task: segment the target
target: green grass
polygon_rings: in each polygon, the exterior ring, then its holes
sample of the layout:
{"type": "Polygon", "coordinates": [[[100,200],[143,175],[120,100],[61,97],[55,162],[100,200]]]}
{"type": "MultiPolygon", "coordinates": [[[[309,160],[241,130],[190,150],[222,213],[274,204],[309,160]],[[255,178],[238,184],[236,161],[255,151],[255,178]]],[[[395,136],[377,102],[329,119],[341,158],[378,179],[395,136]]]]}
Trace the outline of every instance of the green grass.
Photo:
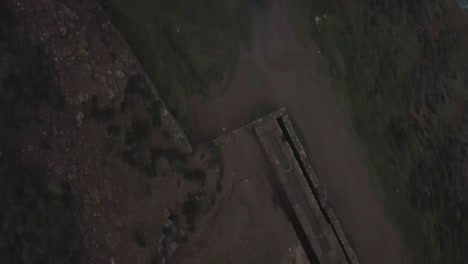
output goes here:
{"type": "Polygon", "coordinates": [[[288,12],[290,21],[293,27],[293,29],[299,42],[304,46],[307,46],[310,42],[312,40],[311,33],[312,32],[310,22],[315,20],[315,17],[321,17],[324,15],[335,12],[336,6],[334,1],[321,1],[299,0],[289,0],[288,3],[288,12]]]}
{"type": "Polygon", "coordinates": [[[466,151],[460,131],[467,131],[467,125],[460,120],[448,122],[453,104],[468,97],[462,86],[465,81],[463,58],[466,62],[466,49],[459,43],[452,26],[448,25],[450,2],[432,3],[426,0],[424,5],[416,5],[411,2],[388,2],[372,3],[358,0],[341,2],[337,1],[309,1],[295,0],[290,11],[294,16],[303,16],[292,21],[299,40],[305,39],[303,25],[294,21],[308,21],[310,34],[319,44],[326,60],[316,67],[319,72],[333,78],[336,95],[348,119],[350,129],[362,158],[369,166],[375,184],[387,206],[393,212],[394,220],[401,228],[403,236],[417,263],[462,263],[468,257],[464,247],[468,242],[468,223],[459,212],[468,209],[468,202],[464,193],[463,163],[466,151]],[[422,32],[425,21],[431,21],[435,24],[442,24],[442,30],[439,34],[422,32]],[[414,113],[426,116],[419,121],[414,113]],[[321,17],[320,23],[316,24],[315,17],[321,17]],[[309,7],[296,8],[307,3],[309,7]],[[303,9],[309,12],[303,15],[303,9]]]}
{"type": "Polygon", "coordinates": [[[288,1],[289,18],[292,25],[297,38],[303,46],[307,46],[312,39],[310,33],[310,23],[309,25],[310,18],[309,16],[311,12],[310,7],[309,1],[303,0],[297,0],[295,1],[288,1]]]}
{"type": "Polygon", "coordinates": [[[199,0],[195,1],[169,1],[159,0],[143,2],[137,5],[127,0],[108,0],[108,6],[113,22],[120,30],[170,108],[178,118],[186,119],[189,112],[189,100],[192,94],[196,93],[205,98],[210,98],[222,93],[231,79],[235,69],[239,48],[249,42],[250,32],[250,21],[247,9],[247,1],[239,1],[235,0],[219,1],[199,0]]]}

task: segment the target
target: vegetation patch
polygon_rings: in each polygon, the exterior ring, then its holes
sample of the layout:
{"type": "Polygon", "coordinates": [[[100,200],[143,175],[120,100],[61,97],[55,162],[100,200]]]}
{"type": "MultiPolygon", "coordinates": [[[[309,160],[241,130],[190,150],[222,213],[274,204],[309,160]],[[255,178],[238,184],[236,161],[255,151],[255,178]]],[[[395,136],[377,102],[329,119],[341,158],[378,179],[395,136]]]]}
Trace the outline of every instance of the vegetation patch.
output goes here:
{"type": "Polygon", "coordinates": [[[182,212],[185,216],[187,225],[189,226],[189,230],[194,231],[197,220],[208,211],[212,204],[211,200],[210,200],[205,191],[199,191],[201,192],[188,193],[186,201],[182,204],[182,212]]]}
{"type": "Polygon", "coordinates": [[[233,74],[236,64],[237,56],[242,43],[248,43],[250,32],[250,21],[247,9],[248,1],[243,0],[213,1],[200,0],[194,1],[148,1],[137,5],[127,0],[107,0],[105,2],[114,23],[121,31],[165,100],[171,110],[179,120],[186,120],[188,113],[188,103],[191,95],[195,93],[207,98],[220,93],[227,85],[233,74]]]}
{"type": "Polygon", "coordinates": [[[172,139],[172,135],[170,131],[166,130],[162,130],[162,135],[165,139],[169,140],[172,139]]]}
{"type": "Polygon", "coordinates": [[[133,145],[138,145],[142,143],[148,137],[149,133],[149,126],[147,121],[146,120],[142,120],[138,118],[134,118],[136,119],[133,119],[129,129],[125,132],[125,143],[130,146],[133,145]]]}
{"type": "Polygon", "coordinates": [[[223,189],[222,182],[221,183],[221,178],[218,178],[216,186],[216,191],[219,193],[221,193],[223,189]]]}
{"type": "Polygon", "coordinates": [[[141,104],[143,101],[145,109],[147,113],[151,118],[152,125],[155,127],[160,127],[162,124],[161,115],[162,105],[161,101],[157,100],[155,95],[146,81],[146,79],[141,75],[137,74],[130,77],[127,81],[124,97],[120,105],[120,110],[122,113],[129,109],[134,109],[135,106],[141,104]]]}
{"type": "Polygon", "coordinates": [[[43,122],[43,118],[39,116],[40,110],[45,108],[56,111],[63,111],[65,108],[65,102],[58,85],[52,79],[53,70],[50,59],[47,55],[42,45],[38,39],[26,33],[24,28],[20,25],[16,18],[4,4],[0,3],[0,38],[0,111],[7,114],[1,115],[0,120],[8,127],[17,129],[29,126],[34,123],[39,123],[43,122]]]}
{"type": "Polygon", "coordinates": [[[142,233],[138,231],[137,231],[133,233],[132,238],[134,242],[139,246],[137,247],[143,248],[147,248],[145,247],[147,246],[146,239],[142,233]]]}
{"type": "Polygon", "coordinates": [[[194,170],[190,170],[185,173],[183,177],[184,177],[185,180],[193,182],[196,182],[203,185],[205,182],[207,177],[206,172],[200,169],[196,169],[194,170]]]}
{"type": "MultiPolygon", "coordinates": [[[[206,148],[209,154],[209,156],[207,160],[207,164],[206,166],[208,170],[214,169],[217,167],[222,167],[221,158],[221,150],[219,146],[217,146],[215,142],[211,141],[212,142],[209,142],[204,145],[206,148]]],[[[220,168],[220,171],[222,171],[222,168],[220,168]]]]}
{"type": "MultiPolygon", "coordinates": [[[[3,1],[0,1],[0,113],[0,197],[0,263],[48,263],[55,264],[68,263],[73,264],[84,263],[83,245],[78,218],[78,202],[68,182],[52,182],[48,177],[49,172],[45,167],[27,164],[20,160],[17,154],[24,143],[22,140],[25,134],[29,132],[32,125],[43,124],[45,119],[39,113],[48,112],[53,120],[55,112],[63,111],[66,105],[58,85],[52,80],[53,69],[49,58],[40,41],[26,31],[3,1]]],[[[51,145],[46,136],[42,135],[38,144],[42,149],[50,149],[51,145]]]]}
{"type": "Polygon", "coordinates": [[[3,262],[9,263],[83,263],[83,245],[76,211],[78,206],[76,198],[72,192],[69,184],[65,182],[49,182],[42,168],[33,168],[21,165],[11,158],[1,160],[0,169],[0,194],[2,198],[0,202],[0,225],[1,229],[0,252],[3,262]]]}
{"type": "Polygon", "coordinates": [[[114,110],[112,106],[99,106],[98,102],[98,98],[97,96],[93,96],[92,100],[92,104],[90,112],[91,117],[98,123],[106,123],[110,121],[114,116],[114,110]]]}
{"type": "Polygon", "coordinates": [[[452,18],[457,6],[451,1],[399,1],[393,2],[353,0],[349,1],[308,1],[296,0],[298,6],[308,4],[308,12],[301,18],[309,21],[309,32],[318,43],[326,59],[322,72],[327,72],[334,80],[336,94],[349,119],[349,125],[375,177],[375,181],[388,205],[393,210],[396,222],[402,227],[403,234],[413,252],[416,263],[463,263],[468,256],[464,248],[468,243],[468,222],[461,212],[468,210],[466,191],[464,163],[466,159],[466,132],[468,128],[466,119],[454,117],[466,115],[466,108],[461,115],[458,105],[468,97],[464,87],[467,82],[466,68],[467,50],[459,35],[460,24],[466,23],[460,16],[460,22],[452,18]]]}
{"type": "Polygon", "coordinates": [[[112,125],[108,125],[106,131],[108,136],[115,137],[119,137],[121,134],[121,130],[120,126],[115,124],[110,124],[112,125]]]}

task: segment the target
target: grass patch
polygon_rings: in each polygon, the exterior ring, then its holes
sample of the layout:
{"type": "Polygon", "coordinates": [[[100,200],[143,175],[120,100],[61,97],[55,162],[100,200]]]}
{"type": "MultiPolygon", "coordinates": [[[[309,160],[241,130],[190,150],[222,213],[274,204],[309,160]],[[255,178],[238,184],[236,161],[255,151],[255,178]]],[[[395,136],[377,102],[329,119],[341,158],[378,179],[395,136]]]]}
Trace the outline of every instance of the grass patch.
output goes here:
{"type": "Polygon", "coordinates": [[[208,97],[221,93],[233,75],[239,49],[242,45],[249,42],[250,30],[250,21],[247,9],[248,1],[243,0],[211,1],[148,1],[136,5],[132,2],[127,0],[107,0],[106,4],[114,24],[119,28],[173,113],[180,119],[186,119],[189,111],[188,104],[190,96],[195,93],[208,97]]]}
{"type": "Polygon", "coordinates": [[[312,39],[310,33],[310,26],[309,21],[311,20],[310,16],[311,14],[311,10],[308,10],[311,8],[310,1],[302,0],[298,0],[294,1],[288,1],[289,19],[292,25],[297,38],[300,43],[304,46],[308,45],[312,39]]]}
{"type": "MultiPolygon", "coordinates": [[[[464,177],[463,163],[466,158],[466,148],[462,134],[468,129],[465,121],[448,121],[453,114],[450,109],[460,100],[467,100],[462,84],[467,82],[463,61],[467,59],[465,45],[457,38],[456,25],[449,20],[453,6],[449,1],[430,2],[426,1],[416,4],[411,1],[386,2],[378,1],[309,1],[308,22],[310,33],[320,46],[326,60],[318,67],[319,72],[332,76],[336,95],[349,120],[349,125],[364,159],[375,176],[374,181],[401,228],[403,236],[417,263],[463,263],[468,256],[468,252],[464,248],[468,243],[468,221],[460,212],[468,209],[464,177]],[[433,31],[420,30],[428,25],[432,25],[433,31]]],[[[306,1],[297,0],[297,5],[302,5],[306,1]]]]}

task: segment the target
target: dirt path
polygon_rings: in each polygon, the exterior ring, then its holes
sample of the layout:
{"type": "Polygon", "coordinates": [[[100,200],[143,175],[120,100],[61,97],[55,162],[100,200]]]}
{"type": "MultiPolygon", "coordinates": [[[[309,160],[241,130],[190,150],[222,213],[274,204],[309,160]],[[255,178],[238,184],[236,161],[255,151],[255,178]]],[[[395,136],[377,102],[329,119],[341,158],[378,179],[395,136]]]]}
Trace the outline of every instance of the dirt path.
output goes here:
{"type": "Polygon", "coordinates": [[[364,164],[359,158],[345,124],[344,116],[339,107],[333,94],[331,80],[317,74],[315,69],[320,55],[317,47],[312,44],[305,49],[297,41],[288,20],[287,6],[282,0],[275,0],[269,8],[255,7],[253,17],[253,33],[251,50],[242,52],[240,56],[236,76],[227,92],[217,100],[207,103],[202,103],[195,98],[192,102],[191,124],[194,132],[203,137],[213,137],[222,133],[223,128],[229,130],[241,126],[251,112],[256,106],[270,104],[286,107],[291,116],[295,119],[304,135],[310,150],[309,154],[316,163],[321,182],[328,193],[328,200],[342,221],[345,230],[350,236],[361,263],[405,263],[409,261],[396,227],[392,224],[371,184],[371,180],[364,164]]]}

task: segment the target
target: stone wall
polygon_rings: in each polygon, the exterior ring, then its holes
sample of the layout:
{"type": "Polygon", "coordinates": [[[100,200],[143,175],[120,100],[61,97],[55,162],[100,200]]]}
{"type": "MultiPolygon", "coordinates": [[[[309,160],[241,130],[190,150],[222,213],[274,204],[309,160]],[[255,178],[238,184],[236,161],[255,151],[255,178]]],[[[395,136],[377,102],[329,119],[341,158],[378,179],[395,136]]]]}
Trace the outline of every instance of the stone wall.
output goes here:
{"type": "Polygon", "coordinates": [[[302,144],[298,137],[296,132],[292,124],[286,111],[284,110],[281,116],[286,127],[288,133],[291,137],[295,148],[297,149],[299,153],[307,175],[304,176],[308,177],[313,184],[311,187],[314,194],[319,202],[322,211],[332,227],[335,234],[339,240],[342,247],[347,257],[351,264],[358,264],[359,262],[356,255],[354,251],[347,240],[347,239],[339,221],[335,214],[333,209],[326,204],[325,200],[321,195],[320,188],[320,184],[316,174],[312,168],[309,161],[308,162],[308,157],[302,144]]]}

